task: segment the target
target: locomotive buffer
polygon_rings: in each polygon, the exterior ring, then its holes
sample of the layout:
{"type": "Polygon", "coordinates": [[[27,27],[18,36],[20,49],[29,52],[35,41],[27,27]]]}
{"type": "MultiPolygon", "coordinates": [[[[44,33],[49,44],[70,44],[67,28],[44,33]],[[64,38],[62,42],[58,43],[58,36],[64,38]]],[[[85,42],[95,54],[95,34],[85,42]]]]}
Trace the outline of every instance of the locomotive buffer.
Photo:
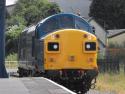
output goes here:
{"type": "Polygon", "coordinates": [[[16,78],[4,79],[0,79],[0,94],[11,94],[9,93],[14,94],[75,94],[75,93],[62,86],[59,85],[52,81],[45,78],[39,77],[35,78],[16,78]]]}

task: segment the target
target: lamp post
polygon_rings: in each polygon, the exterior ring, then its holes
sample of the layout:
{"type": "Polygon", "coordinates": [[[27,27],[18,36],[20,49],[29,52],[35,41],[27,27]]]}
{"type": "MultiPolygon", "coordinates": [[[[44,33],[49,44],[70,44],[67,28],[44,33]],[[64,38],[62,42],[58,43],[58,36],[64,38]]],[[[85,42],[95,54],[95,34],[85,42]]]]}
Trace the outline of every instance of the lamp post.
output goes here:
{"type": "Polygon", "coordinates": [[[5,34],[4,36],[5,30],[5,2],[7,1],[4,0],[0,0],[0,78],[8,78],[8,77],[5,67],[5,36],[4,38],[5,34]]]}

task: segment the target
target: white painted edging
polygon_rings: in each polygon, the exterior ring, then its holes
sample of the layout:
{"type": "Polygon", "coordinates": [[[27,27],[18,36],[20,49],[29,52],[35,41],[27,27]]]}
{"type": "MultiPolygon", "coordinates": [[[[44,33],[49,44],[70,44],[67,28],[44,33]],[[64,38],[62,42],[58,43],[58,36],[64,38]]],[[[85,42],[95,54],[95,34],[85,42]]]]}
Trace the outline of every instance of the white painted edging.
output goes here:
{"type": "Polygon", "coordinates": [[[42,77],[44,79],[50,82],[59,87],[72,94],[76,94],[76,93],[72,91],[61,85],[60,85],[49,79],[42,77]]]}

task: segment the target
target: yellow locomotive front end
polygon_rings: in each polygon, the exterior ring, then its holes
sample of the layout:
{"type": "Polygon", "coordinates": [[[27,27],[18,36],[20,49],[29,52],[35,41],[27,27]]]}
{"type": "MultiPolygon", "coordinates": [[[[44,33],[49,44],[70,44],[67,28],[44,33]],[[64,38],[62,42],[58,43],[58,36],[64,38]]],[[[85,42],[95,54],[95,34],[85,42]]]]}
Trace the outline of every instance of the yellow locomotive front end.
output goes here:
{"type": "Polygon", "coordinates": [[[60,30],[50,34],[46,36],[44,40],[45,46],[44,56],[45,64],[44,66],[45,70],[57,70],[70,69],[74,69],[89,70],[98,69],[97,66],[96,59],[97,61],[97,48],[98,46],[96,36],[92,34],[81,30],[71,29],[63,29],[65,30],[60,30]]]}
{"type": "Polygon", "coordinates": [[[98,74],[97,59],[97,51],[98,45],[96,36],[92,34],[85,31],[74,29],[64,29],[52,33],[44,37],[44,68],[46,72],[45,72],[48,77],[56,81],[61,81],[61,85],[62,83],[65,87],[66,86],[72,90],[79,90],[75,92],[78,92],[80,91],[84,93],[90,89],[93,84],[92,85],[92,80],[95,79],[98,74]]]}

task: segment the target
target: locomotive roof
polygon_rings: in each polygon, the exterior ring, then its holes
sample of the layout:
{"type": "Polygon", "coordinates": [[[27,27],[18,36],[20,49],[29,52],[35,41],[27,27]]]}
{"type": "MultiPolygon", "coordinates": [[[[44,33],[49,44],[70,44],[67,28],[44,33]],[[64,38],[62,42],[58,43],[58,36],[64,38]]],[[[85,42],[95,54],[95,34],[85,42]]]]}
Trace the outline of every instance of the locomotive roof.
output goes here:
{"type": "Polygon", "coordinates": [[[72,29],[79,29],[87,31],[91,33],[93,33],[92,30],[92,28],[88,22],[83,18],[77,15],[68,13],[59,13],[61,14],[56,14],[48,17],[43,20],[40,21],[36,26],[36,30],[34,30],[38,33],[38,37],[40,38],[51,32],[55,31],[59,29],[69,29],[67,28],[72,29]],[[50,27],[50,30],[47,31],[47,29],[49,29],[50,27]]]}
{"type": "Polygon", "coordinates": [[[62,16],[67,16],[67,15],[71,17],[75,17],[83,19],[85,22],[89,24],[83,17],[70,13],[58,13],[60,14],[56,14],[48,17],[40,21],[38,24],[41,24],[45,22],[45,21],[51,19],[49,18],[54,18],[62,16]]]}

